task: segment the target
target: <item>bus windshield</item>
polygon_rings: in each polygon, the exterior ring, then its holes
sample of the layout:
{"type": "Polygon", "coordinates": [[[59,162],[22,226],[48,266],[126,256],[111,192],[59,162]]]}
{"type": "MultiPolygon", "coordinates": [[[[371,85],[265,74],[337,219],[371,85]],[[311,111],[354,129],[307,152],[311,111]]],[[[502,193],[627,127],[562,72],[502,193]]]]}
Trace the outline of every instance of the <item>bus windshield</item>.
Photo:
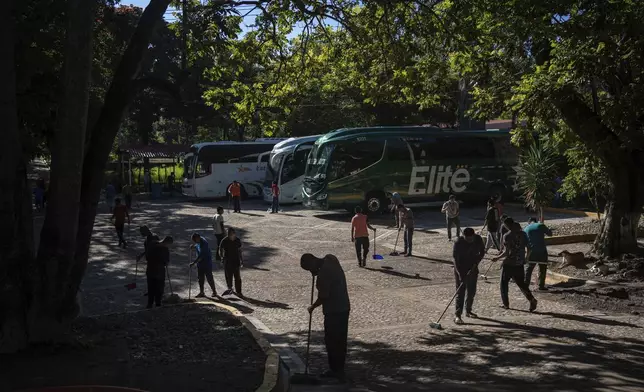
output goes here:
{"type": "Polygon", "coordinates": [[[325,180],[328,164],[335,146],[332,144],[325,144],[321,146],[315,144],[307,160],[306,173],[306,177],[310,179],[321,181],[325,180]]]}
{"type": "Polygon", "coordinates": [[[193,154],[186,154],[184,158],[184,178],[188,178],[189,179],[193,178],[193,176],[194,158],[195,158],[193,154]]]}
{"type": "Polygon", "coordinates": [[[272,182],[278,179],[280,166],[284,154],[271,154],[270,158],[267,164],[265,178],[264,182],[264,186],[268,186],[272,185],[272,182]]]}

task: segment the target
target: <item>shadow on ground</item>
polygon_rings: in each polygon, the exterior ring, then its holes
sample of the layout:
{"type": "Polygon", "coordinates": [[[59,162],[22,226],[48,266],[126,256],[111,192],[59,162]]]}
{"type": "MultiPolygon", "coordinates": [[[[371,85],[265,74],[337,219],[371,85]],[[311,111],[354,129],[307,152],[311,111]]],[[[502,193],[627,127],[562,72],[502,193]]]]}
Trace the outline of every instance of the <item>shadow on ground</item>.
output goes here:
{"type": "MultiPolygon", "coordinates": [[[[146,225],[161,238],[170,234],[175,240],[170,249],[171,255],[168,271],[172,282],[172,288],[174,292],[186,291],[191,281],[192,296],[196,295],[198,291],[196,268],[192,268],[189,278],[189,249],[191,233],[200,232],[209,243],[214,256],[216,245],[209,218],[195,220],[189,203],[179,210],[174,210],[172,214],[167,214],[166,206],[177,201],[165,200],[150,204],[146,203],[132,210],[132,224],[126,226],[125,235],[128,242],[128,249],[119,249],[116,233],[109,219],[109,215],[104,213],[97,215],[90,253],[90,260],[82,287],[83,314],[88,315],[104,314],[139,309],[147,302],[147,297],[143,295],[147,289],[145,274],[146,263],[144,258],[140,263],[136,263],[136,256],[143,252],[144,238],[139,235],[139,226],[146,225]],[[137,289],[129,291],[123,286],[136,282],[137,289]]],[[[245,228],[235,228],[243,243],[245,268],[269,272],[271,268],[265,268],[261,265],[277,251],[276,247],[256,246],[245,228]]],[[[240,304],[242,313],[253,312],[247,306],[240,304]]],[[[223,267],[213,260],[215,270],[223,267]]],[[[170,288],[166,280],[165,292],[170,294],[170,288]]]]}
{"type": "MultiPolygon", "coordinates": [[[[644,377],[641,372],[644,361],[644,340],[619,337],[611,338],[590,332],[540,327],[505,321],[481,319],[484,329],[470,329],[474,324],[437,331],[428,329],[425,336],[419,337],[409,350],[400,350],[385,342],[350,339],[348,362],[349,386],[364,387],[371,391],[479,390],[492,391],[514,391],[526,386],[530,391],[601,390],[610,384],[612,391],[628,386],[634,390],[644,390],[644,377]]],[[[314,345],[311,357],[313,373],[318,373],[326,369],[326,357],[321,333],[315,332],[313,338],[314,345]]],[[[633,328],[639,328],[634,325],[585,316],[544,313],[550,316],[564,318],[586,323],[633,328]]],[[[301,355],[305,348],[306,332],[277,337],[293,346],[301,355]]]]}

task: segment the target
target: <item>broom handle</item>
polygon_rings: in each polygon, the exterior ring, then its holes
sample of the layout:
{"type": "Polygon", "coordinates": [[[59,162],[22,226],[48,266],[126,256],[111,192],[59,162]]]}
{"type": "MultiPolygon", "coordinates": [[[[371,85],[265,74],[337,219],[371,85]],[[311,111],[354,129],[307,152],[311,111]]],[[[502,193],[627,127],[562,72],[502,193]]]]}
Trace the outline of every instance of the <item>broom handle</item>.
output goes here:
{"type": "MultiPolygon", "coordinates": [[[[309,369],[310,347],[311,334],[312,322],[312,312],[310,312],[309,315],[309,320],[307,340],[306,361],[305,374],[308,374],[309,369]]],[[[311,298],[310,303],[312,306],[314,299],[315,277],[315,275],[312,275],[311,298]]]]}
{"type": "Polygon", "coordinates": [[[483,275],[484,276],[486,276],[489,271],[494,264],[494,263],[495,262],[491,261],[489,266],[486,271],[483,275]]]}
{"type": "Polygon", "coordinates": [[[169,272],[167,265],[165,267],[168,280],[169,286],[171,291],[171,295],[173,295],[173,290],[170,277],[169,272]]]}
{"type": "Polygon", "coordinates": [[[461,288],[464,284],[467,278],[470,274],[473,269],[478,266],[478,262],[476,265],[471,268],[461,282],[448,304],[439,318],[436,322],[436,323],[440,323],[440,321],[454,300],[461,288]]]}
{"type": "Polygon", "coordinates": [[[399,237],[401,230],[401,228],[399,228],[398,231],[395,244],[394,247],[394,252],[396,251],[398,240],[399,242],[399,237]]]}

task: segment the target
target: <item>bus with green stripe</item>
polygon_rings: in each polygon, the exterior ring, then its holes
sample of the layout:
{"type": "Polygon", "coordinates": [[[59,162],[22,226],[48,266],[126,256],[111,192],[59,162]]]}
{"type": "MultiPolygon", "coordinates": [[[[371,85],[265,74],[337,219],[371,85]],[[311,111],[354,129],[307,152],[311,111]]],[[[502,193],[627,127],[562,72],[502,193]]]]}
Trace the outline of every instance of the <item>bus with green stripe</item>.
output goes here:
{"type": "Polygon", "coordinates": [[[350,210],[359,205],[371,213],[382,212],[388,207],[391,194],[398,191],[406,205],[436,205],[444,203],[450,194],[455,194],[458,200],[482,203],[491,196],[496,195],[507,198],[512,196],[516,181],[517,152],[511,144],[509,130],[487,130],[461,131],[421,126],[338,129],[323,136],[316,141],[309,155],[303,180],[302,197],[304,206],[315,209],[345,209],[350,210]]]}

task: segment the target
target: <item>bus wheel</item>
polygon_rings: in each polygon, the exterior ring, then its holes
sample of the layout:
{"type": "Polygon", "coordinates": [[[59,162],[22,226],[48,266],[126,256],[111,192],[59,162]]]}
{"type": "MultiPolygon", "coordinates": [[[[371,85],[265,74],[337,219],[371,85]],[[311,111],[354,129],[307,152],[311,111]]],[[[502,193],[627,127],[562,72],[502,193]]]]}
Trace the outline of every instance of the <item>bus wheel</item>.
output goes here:
{"type": "Polygon", "coordinates": [[[372,214],[377,213],[383,211],[386,206],[386,199],[384,193],[369,193],[366,198],[366,208],[367,212],[372,214]]]}

